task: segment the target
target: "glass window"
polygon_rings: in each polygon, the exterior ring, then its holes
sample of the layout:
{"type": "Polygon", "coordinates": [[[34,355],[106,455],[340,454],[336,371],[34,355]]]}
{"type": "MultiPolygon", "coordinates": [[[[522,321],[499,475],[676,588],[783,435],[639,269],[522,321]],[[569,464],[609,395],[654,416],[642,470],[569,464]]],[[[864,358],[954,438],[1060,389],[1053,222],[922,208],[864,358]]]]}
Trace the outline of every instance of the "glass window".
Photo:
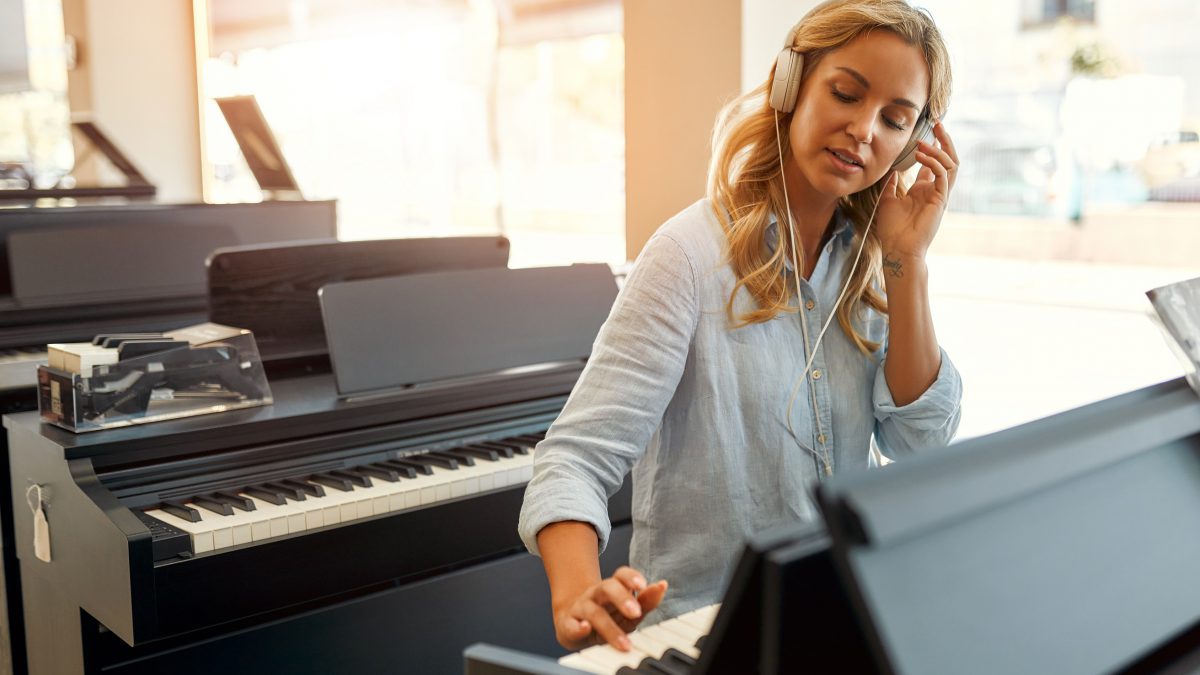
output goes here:
{"type": "MultiPolygon", "coordinates": [[[[623,46],[618,2],[386,2],[382,1],[265,3],[256,9],[238,1],[210,0],[211,56],[204,69],[203,96],[255,94],[306,197],[338,198],[341,237],[352,239],[501,232],[513,240],[512,265],[562,264],[574,261],[621,262],[624,258],[623,46]]],[[[215,103],[206,116],[206,150],[213,177],[210,200],[258,199],[258,190],[215,103]]]]}
{"type": "Polygon", "coordinates": [[[955,87],[946,121],[963,166],[931,255],[931,287],[939,339],[963,372],[966,386],[961,437],[988,432],[1178,376],[1182,371],[1151,319],[1146,290],[1200,274],[1200,154],[1200,48],[1191,29],[1200,23],[1200,6],[1190,0],[1013,0],[987,3],[923,0],[944,34],[951,54],[955,87]]]}
{"type": "MultiPolygon", "coordinates": [[[[28,78],[12,91],[0,91],[0,185],[11,188],[36,187],[46,188],[55,186],[73,167],[75,158],[71,140],[70,115],[67,99],[67,66],[70,53],[64,37],[61,0],[24,0],[24,28],[27,50],[28,78]]],[[[5,25],[0,31],[0,40],[6,31],[22,29],[17,26],[5,25]]]]}

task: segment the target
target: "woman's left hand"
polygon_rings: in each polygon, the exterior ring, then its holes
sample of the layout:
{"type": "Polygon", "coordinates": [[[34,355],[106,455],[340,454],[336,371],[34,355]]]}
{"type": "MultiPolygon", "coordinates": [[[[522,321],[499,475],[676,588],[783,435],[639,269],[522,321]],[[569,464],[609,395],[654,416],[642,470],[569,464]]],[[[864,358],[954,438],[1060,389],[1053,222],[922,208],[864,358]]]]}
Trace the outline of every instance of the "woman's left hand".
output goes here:
{"type": "Polygon", "coordinates": [[[876,233],[885,255],[911,256],[923,259],[938,229],[956,178],[959,163],[953,142],[939,119],[932,129],[938,144],[934,145],[921,141],[916,152],[916,160],[923,165],[914,183],[906,190],[900,183],[899,172],[893,171],[884,186],[876,216],[876,233]]]}

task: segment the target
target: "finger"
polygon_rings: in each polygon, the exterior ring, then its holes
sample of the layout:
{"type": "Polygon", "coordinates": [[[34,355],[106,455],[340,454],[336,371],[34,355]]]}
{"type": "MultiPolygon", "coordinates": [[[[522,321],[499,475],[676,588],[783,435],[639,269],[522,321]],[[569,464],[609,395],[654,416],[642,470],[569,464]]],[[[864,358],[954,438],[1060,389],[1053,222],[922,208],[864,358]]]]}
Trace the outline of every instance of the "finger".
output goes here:
{"type": "Polygon", "coordinates": [[[613,578],[619,581],[629,589],[635,593],[639,593],[647,587],[647,582],[644,576],[635,569],[627,566],[623,566],[614,571],[613,578]]]}
{"type": "Polygon", "coordinates": [[[632,620],[640,619],[642,615],[641,607],[630,590],[620,581],[615,578],[609,577],[596,586],[591,599],[599,604],[613,607],[623,616],[632,620]]]}
{"type": "Polygon", "coordinates": [[[957,168],[957,164],[944,149],[925,142],[918,142],[918,151],[934,158],[948,171],[952,171],[957,168]]]}
{"type": "Polygon", "coordinates": [[[561,637],[570,642],[578,642],[587,638],[592,631],[592,626],[587,620],[578,618],[568,615],[564,615],[559,622],[559,632],[561,637]]]}
{"type": "Polygon", "coordinates": [[[649,586],[636,597],[644,614],[653,610],[659,605],[667,590],[669,583],[665,580],[661,580],[649,586]]]}
{"type": "Polygon", "coordinates": [[[959,165],[959,161],[956,149],[952,139],[941,120],[938,119],[933,129],[934,134],[937,139],[940,146],[948,155],[952,159],[955,166],[959,165]]]}
{"type": "Polygon", "coordinates": [[[916,154],[918,161],[934,173],[934,183],[936,190],[941,194],[946,196],[949,192],[949,183],[948,170],[939,160],[928,154],[918,149],[916,154]]]}
{"type": "Polygon", "coordinates": [[[918,173],[916,180],[918,182],[930,181],[933,180],[934,176],[932,172],[928,167],[922,166],[918,173]]]}
{"type": "Polygon", "coordinates": [[[608,613],[603,606],[591,600],[584,600],[579,603],[577,617],[590,623],[597,635],[606,643],[622,651],[627,651],[631,648],[631,644],[625,632],[608,613]]]}

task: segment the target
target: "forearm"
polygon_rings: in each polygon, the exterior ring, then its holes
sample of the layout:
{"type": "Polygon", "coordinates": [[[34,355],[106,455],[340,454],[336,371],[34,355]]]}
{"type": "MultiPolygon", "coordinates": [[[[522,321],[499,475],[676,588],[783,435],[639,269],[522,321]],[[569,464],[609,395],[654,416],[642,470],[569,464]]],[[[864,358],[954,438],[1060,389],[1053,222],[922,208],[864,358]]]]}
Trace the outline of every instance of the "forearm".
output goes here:
{"type": "Polygon", "coordinates": [[[561,521],[546,526],[537,533],[537,544],[545,568],[551,591],[552,606],[557,611],[562,605],[571,603],[588,588],[601,581],[597,535],[595,530],[590,524],[578,521],[561,521]]]}
{"type": "Polygon", "coordinates": [[[888,303],[889,319],[888,349],[884,369],[885,380],[897,406],[907,405],[920,397],[937,378],[940,366],[940,348],[937,341],[930,310],[928,292],[928,270],[923,256],[907,255],[884,251],[883,272],[888,303]]]}

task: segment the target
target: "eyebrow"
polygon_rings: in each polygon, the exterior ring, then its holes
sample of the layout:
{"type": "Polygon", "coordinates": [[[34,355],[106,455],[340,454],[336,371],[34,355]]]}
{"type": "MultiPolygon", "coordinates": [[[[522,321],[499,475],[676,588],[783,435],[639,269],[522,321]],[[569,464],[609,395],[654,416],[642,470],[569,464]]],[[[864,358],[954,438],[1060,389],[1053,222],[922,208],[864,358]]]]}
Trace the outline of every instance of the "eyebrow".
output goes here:
{"type": "MultiPolygon", "coordinates": [[[[859,72],[849,67],[836,67],[836,69],[845,72],[859,82],[865,88],[870,89],[870,82],[859,72]]],[[[920,111],[921,107],[909,100],[904,98],[895,98],[892,103],[905,106],[920,111]]]]}

